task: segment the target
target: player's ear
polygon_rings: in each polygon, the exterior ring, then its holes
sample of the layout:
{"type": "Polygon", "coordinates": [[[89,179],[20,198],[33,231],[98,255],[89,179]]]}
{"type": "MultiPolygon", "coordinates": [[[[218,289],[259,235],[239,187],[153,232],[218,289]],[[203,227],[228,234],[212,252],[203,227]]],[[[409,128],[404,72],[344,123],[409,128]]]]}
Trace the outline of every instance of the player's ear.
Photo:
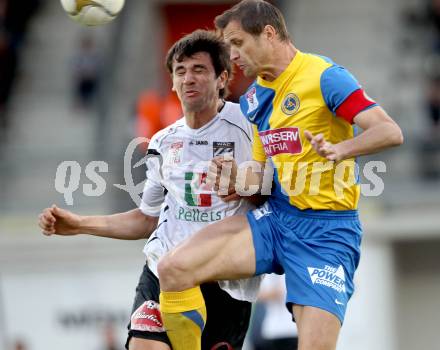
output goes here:
{"type": "Polygon", "coordinates": [[[228,77],[229,77],[228,73],[226,70],[222,72],[217,79],[217,85],[218,89],[224,89],[226,86],[228,81],[228,77]]]}
{"type": "Polygon", "coordinates": [[[171,71],[170,76],[172,83],[172,91],[176,92],[175,80],[175,76],[174,67],[172,67],[172,73],[171,71]]]}
{"type": "Polygon", "coordinates": [[[266,25],[263,30],[263,34],[266,38],[267,39],[271,41],[277,36],[277,33],[274,27],[270,25],[266,25]]]}

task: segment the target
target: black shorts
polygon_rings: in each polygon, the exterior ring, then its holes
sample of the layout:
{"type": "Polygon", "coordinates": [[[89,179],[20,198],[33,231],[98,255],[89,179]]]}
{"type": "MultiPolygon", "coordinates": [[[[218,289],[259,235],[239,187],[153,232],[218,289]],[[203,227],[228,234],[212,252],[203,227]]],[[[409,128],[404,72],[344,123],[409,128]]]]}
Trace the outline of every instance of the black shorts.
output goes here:
{"type": "MultiPolygon", "coordinates": [[[[241,349],[247,332],[250,320],[252,304],[250,302],[237,300],[233,298],[226,292],[219,287],[218,283],[208,283],[200,286],[204,297],[207,310],[207,321],[202,336],[202,350],[210,350],[241,349]]],[[[136,290],[136,294],[133,306],[131,318],[128,328],[128,337],[126,345],[127,350],[131,337],[154,340],[163,342],[171,346],[170,342],[163,327],[159,309],[159,295],[160,291],[158,278],[150,271],[147,265],[145,265],[136,290]]]]}

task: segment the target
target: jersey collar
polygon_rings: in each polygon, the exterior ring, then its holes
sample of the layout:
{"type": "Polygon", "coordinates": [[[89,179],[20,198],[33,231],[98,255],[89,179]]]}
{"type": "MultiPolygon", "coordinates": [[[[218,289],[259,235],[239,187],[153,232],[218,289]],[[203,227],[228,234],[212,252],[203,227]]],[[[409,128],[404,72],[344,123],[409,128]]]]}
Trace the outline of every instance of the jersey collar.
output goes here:
{"type": "Polygon", "coordinates": [[[275,80],[271,81],[270,82],[265,80],[260,77],[257,77],[257,84],[263,86],[271,88],[272,87],[276,86],[287,79],[289,77],[291,77],[295,75],[299,69],[300,66],[303,60],[304,55],[305,54],[298,50],[297,51],[294,57],[287,67],[275,80]]]}

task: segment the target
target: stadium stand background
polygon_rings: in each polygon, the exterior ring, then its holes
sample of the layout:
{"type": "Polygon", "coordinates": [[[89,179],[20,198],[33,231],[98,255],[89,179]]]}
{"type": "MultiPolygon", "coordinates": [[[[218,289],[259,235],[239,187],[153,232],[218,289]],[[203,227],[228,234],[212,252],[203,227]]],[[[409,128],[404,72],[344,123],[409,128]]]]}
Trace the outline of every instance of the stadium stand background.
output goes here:
{"type": "MultiPolygon", "coordinates": [[[[17,339],[23,340],[30,350],[75,349],[98,350],[102,343],[102,332],[109,323],[114,324],[121,345],[125,337],[125,326],[143,260],[142,242],[125,242],[85,237],[63,238],[42,236],[36,225],[38,212],[53,202],[67,208],[63,195],[55,190],[56,169],[62,161],[77,161],[81,168],[81,180],[77,191],[73,193],[73,210],[82,213],[108,213],[131,208],[135,205],[128,194],[112,185],[124,183],[124,153],[130,140],[136,135],[135,107],[141,91],[154,91],[165,97],[170,86],[161,62],[169,34],[164,8],[166,4],[184,6],[185,1],[129,0],[120,18],[108,26],[91,29],[81,28],[66,17],[57,1],[41,1],[41,7],[32,20],[22,47],[17,79],[9,102],[7,130],[0,139],[0,348],[9,350],[17,339]],[[71,90],[70,61],[76,50],[79,37],[85,32],[92,34],[105,60],[103,79],[96,110],[81,113],[71,108],[71,90]],[[83,194],[83,185],[93,183],[85,175],[86,164],[98,160],[108,163],[108,172],[100,173],[107,185],[103,196],[91,197],[83,194]]],[[[438,253],[440,249],[440,183],[436,174],[440,165],[438,152],[424,152],[422,145],[432,129],[425,111],[426,65],[432,28],[423,21],[416,26],[405,20],[408,9],[417,13],[424,10],[428,1],[406,0],[318,0],[277,1],[285,13],[294,42],[302,50],[326,55],[350,69],[361,81],[371,97],[377,100],[402,126],[407,141],[401,148],[363,159],[362,164],[372,160],[385,162],[387,171],[380,175],[384,182],[384,193],[378,197],[362,197],[361,208],[365,232],[362,258],[356,279],[357,289],[349,307],[338,349],[376,350],[437,349],[438,326],[440,322],[440,282],[438,253]]],[[[219,1],[198,1],[190,4],[200,3],[222,5],[219,1]]],[[[134,171],[138,182],[144,169],[140,167],[134,171]]]]}

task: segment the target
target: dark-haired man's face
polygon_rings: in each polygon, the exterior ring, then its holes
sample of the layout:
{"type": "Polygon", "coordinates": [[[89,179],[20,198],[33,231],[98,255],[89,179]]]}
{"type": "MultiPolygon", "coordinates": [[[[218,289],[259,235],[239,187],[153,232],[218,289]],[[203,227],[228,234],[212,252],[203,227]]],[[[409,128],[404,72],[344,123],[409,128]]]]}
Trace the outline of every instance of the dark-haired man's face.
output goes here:
{"type": "Polygon", "coordinates": [[[261,70],[265,63],[265,56],[267,44],[266,46],[262,35],[257,37],[243,30],[239,22],[235,21],[231,21],[225,28],[223,31],[223,37],[226,43],[230,45],[230,55],[231,61],[241,69],[246,77],[255,77],[261,70]]]}
{"type": "Polygon", "coordinates": [[[190,57],[186,57],[180,62],[173,60],[173,70],[172,74],[173,86],[173,90],[176,91],[185,112],[197,112],[209,107],[213,103],[217,103],[219,96],[219,90],[225,87],[225,74],[221,74],[217,77],[209,54],[206,52],[198,52],[190,57]]]}

